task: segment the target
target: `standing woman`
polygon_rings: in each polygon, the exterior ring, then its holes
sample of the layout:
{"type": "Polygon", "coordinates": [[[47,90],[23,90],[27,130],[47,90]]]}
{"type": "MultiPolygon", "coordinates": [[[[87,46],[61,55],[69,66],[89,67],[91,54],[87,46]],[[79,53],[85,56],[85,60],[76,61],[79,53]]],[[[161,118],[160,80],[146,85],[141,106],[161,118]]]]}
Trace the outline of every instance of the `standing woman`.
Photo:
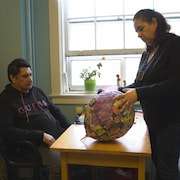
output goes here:
{"type": "Polygon", "coordinates": [[[136,13],[133,20],[135,29],[138,35],[146,45],[146,49],[142,56],[136,78],[134,83],[121,90],[125,92],[122,96],[117,97],[117,99],[122,99],[123,103],[122,109],[133,105],[136,101],[140,101],[147,126],[149,131],[152,153],[152,160],[155,166],[156,172],[156,180],[180,180],[180,177],[178,171],[178,163],[180,152],[180,37],[169,32],[170,28],[165,19],[160,13],[149,9],[142,9],[136,13]]]}

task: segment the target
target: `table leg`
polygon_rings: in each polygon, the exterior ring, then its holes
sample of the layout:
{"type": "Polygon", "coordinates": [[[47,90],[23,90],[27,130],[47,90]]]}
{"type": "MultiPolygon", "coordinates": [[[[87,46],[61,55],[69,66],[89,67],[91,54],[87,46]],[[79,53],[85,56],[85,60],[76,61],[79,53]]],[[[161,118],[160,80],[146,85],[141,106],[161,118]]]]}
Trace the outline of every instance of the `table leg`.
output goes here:
{"type": "Polygon", "coordinates": [[[68,176],[68,166],[66,158],[66,154],[62,153],[61,154],[61,176],[62,180],[68,180],[69,179],[68,176]]]}
{"type": "Polygon", "coordinates": [[[139,158],[138,172],[138,180],[145,180],[145,159],[143,158],[139,158]]]}

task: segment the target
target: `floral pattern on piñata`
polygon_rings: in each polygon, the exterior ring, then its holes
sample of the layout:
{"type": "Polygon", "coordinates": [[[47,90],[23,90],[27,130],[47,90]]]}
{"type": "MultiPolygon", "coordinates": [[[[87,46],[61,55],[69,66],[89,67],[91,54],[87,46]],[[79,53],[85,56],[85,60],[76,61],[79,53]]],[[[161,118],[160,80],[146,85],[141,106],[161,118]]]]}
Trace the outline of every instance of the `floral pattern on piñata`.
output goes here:
{"type": "Polygon", "coordinates": [[[117,91],[112,91],[106,92],[104,91],[91,100],[85,108],[85,119],[84,124],[85,122],[86,136],[87,136],[91,137],[100,141],[110,141],[120,137],[127,133],[129,129],[130,129],[134,122],[134,116],[135,114],[133,108],[127,109],[126,109],[122,112],[117,108],[117,104],[122,102],[120,100],[116,101],[115,98],[118,95],[122,94],[121,92],[117,91]]]}

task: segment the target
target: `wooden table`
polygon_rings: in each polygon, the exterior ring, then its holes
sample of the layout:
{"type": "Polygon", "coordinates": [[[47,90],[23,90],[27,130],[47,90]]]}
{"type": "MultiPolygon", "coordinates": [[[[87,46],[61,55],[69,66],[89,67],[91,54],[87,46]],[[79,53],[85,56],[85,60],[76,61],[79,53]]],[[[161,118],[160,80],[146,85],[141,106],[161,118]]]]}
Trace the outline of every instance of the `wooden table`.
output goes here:
{"type": "Polygon", "coordinates": [[[52,150],[59,151],[61,154],[61,168],[62,180],[68,180],[68,164],[74,164],[96,166],[113,167],[117,167],[138,168],[138,180],[145,180],[145,162],[146,158],[150,156],[151,152],[148,134],[146,125],[142,117],[142,113],[136,113],[135,122],[131,129],[122,137],[112,142],[104,143],[99,142],[89,137],[82,139],[85,135],[84,125],[71,125],[55,142],[51,147],[52,150]]]}

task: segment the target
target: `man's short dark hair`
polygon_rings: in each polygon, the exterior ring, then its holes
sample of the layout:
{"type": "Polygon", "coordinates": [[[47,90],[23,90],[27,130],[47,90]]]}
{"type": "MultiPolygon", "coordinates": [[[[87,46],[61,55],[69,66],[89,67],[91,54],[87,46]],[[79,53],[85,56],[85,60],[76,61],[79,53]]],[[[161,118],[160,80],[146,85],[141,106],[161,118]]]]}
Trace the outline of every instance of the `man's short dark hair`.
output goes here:
{"type": "Polygon", "coordinates": [[[20,71],[20,68],[26,67],[29,68],[27,67],[31,68],[30,64],[24,59],[22,58],[17,58],[13,60],[8,66],[8,71],[7,69],[8,77],[8,78],[11,83],[11,80],[10,76],[14,76],[13,77],[17,75],[20,71]]]}

